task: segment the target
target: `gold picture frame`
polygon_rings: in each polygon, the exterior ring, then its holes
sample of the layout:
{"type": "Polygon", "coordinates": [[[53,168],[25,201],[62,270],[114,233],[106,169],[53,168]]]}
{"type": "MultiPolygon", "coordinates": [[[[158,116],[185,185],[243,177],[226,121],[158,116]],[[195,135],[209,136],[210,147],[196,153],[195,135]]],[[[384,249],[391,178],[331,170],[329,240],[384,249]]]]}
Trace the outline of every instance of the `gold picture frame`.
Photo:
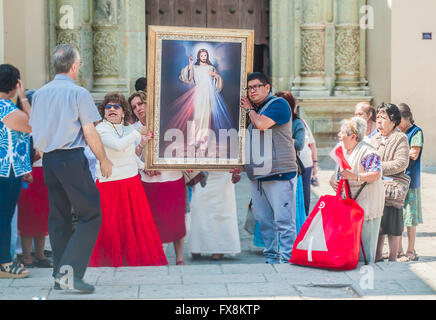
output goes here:
{"type": "Polygon", "coordinates": [[[148,142],[145,158],[147,170],[188,170],[227,171],[244,165],[245,157],[245,129],[246,115],[239,106],[240,97],[244,96],[247,76],[253,70],[254,40],[254,30],[149,26],[148,31],[147,96],[147,125],[154,133],[154,138],[148,142]],[[183,133],[183,146],[178,142],[179,134],[171,135],[172,130],[178,130],[183,133]],[[220,135],[228,129],[229,138],[220,135]],[[217,145],[213,145],[213,136],[216,140],[217,145]],[[209,76],[204,77],[207,68],[209,76]],[[209,123],[209,131],[204,130],[209,123]],[[233,136],[237,131],[237,137],[233,136]],[[197,61],[194,66],[195,57],[197,61]]]}

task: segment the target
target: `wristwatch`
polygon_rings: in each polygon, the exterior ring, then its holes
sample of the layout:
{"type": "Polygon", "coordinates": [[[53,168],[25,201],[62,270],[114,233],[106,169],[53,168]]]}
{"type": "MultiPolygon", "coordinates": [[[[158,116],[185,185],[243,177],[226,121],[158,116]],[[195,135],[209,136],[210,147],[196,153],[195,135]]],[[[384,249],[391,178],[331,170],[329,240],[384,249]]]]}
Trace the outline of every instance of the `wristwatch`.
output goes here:
{"type": "Polygon", "coordinates": [[[246,112],[247,115],[249,115],[250,111],[253,111],[255,109],[248,109],[246,112]]]}

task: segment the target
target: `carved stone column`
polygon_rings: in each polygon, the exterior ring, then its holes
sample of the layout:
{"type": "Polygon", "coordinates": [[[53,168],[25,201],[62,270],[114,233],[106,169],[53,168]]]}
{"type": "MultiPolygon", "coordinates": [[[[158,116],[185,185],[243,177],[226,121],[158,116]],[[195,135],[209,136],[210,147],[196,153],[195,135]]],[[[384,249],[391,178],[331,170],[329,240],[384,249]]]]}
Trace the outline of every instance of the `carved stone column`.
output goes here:
{"type": "Polygon", "coordinates": [[[119,44],[118,38],[120,33],[118,25],[120,9],[116,0],[94,0],[94,6],[92,30],[93,30],[93,53],[94,75],[94,85],[92,91],[94,98],[98,101],[102,100],[105,94],[110,91],[127,91],[127,87],[126,83],[118,80],[119,72],[119,54],[118,50],[119,44]]]}
{"type": "MultiPolygon", "coordinates": [[[[92,36],[91,25],[92,19],[91,15],[92,9],[92,0],[49,0],[50,40],[50,58],[54,48],[59,44],[68,43],[74,46],[79,50],[83,66],[81,69],[77,83],[82,86],[88,89],[92,88],[93,77],[92,58],[92,36]]],[[[50,60],[50,69],[51,79],[54,75],[53,65],[50,60]]]]}
{"type": "Polygon", "coordinates": [[[317,0],[295,0],[296,40],[296,56],[299,61],[296,68],[299,74],[296,78],[294,83],[293,92],[298,96],[329,96],[329,91],[325,81],[326,73],[326,35],[325,12],[325,1],[317,0]]]}
{"type": "Polygon", "coordinates": [[[146,75],[146,59],[145,0],[94,0],[93,33],[94,38],[93,42],[94,48],[93,52],[94,68],[94,86],[92,90],[92,94],[97,102],[103,100],[105,94],[110,91],[118,91],[123,93],[127,97],[130,93],[134,91],[134,84],[137,78],[142,77],[146,75]]]}
{"type": "Polygon", "coordinates": [[[124,0],[126,3],[125,7],[124,24],[125,28],[124,33],[123,46],[124,52],[123,54],[126,65],[126,69],[127,81],[129,85],[129,92],[131,93],[135,91],[134,84],[139,77],[146,77],[146,41],[147,37],[146,22],[146,1],[142,0],[124,0]]]}
{"type": "Polygon", "coordinates": [[[294,57],[293,53],[294,49],[294,0],[285,1],[275,0],[270,0],[270,5],[271,45],[272,86],[275,91],[288,90],[291,88],[293,80],[295,76],[294,65],[294,57]]]}
{"type": "Polygon", "coordinates": [[[353,95],[364,96],[369,94],[369,90],[365,76],[365,47],[366,31],[360,28],[359,20],[359,12],[361,5],[364,5],[364,1],[358,0],[337,0],[337,22],[335,34],[335,59],[336,85],[334,93],[336,96],[349,95],[353,95]]]}

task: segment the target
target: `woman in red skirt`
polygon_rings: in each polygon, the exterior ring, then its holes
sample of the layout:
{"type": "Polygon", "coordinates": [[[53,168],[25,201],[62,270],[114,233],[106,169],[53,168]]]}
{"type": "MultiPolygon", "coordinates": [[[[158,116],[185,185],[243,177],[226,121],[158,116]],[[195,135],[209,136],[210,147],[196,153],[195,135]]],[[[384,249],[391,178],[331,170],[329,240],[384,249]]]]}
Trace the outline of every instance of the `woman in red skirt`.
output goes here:
{"type": "Polygon", "coordinates": [[[28,175],[26,184],[27,188],[22,189],[18,203],[18,232],[21,238],[23,253],[21,263],[27,268],[31,268],[35,267],[42,268],[49,268],[53,267],[53,262],[44,255],[45,242],[45,238],[48,234],[49,201],[48,196],[48,190],[44,182],[42,163],[42,159],[40,159],[33,164],[31,175],[28,175]],[[31,253],[32,249],[32,242],[34,245],[35,253],[33,257],[31,253]]]}
{"type": "MultiPolygon", "coordinates": [[[[152,213],[162,241],[164,243],[173,243],[176,255],[176,265],[184,265],[183,257],[184,239],[186,234],[185,217],[186,195],[186,189],[182,171],[165,171],[161,172],[155,171],[148,171],[146,172],[141,172],[141,177],[144,189],[149,200],[152,213]]],[[[146,124],[146,93],[142,91],[138,91],[130,96],[128,101],[133,113],[132,117],[137,122],[132,126],[141,127],[146,124]]],[[[136,146],[136,153],[138,156],[143,154],[145,144],[143,140],[136,146]]]]}
{"type": "Polygon", "coordinates": [[[121,93],[108,93],[99,107],[99,111],[104,119],[96,128],[102,140],[108,157],[113,164],[112,175],[106,179],[101,174],[99,161],[96,166],[97,186],[100,192],[100,196],[102,215],[102,226],[89,265],[91,267],[153,266],[167,265],[167,260],[164,253],[160,237],[152,216],[145,193],[143,189],[138,171],[145,167],[135,153],[135,141],[144,137],[146,141],[149,136],[148,130],[142,126],[136,129],[128,124],[129,114],[127,101],[121,93]]]}

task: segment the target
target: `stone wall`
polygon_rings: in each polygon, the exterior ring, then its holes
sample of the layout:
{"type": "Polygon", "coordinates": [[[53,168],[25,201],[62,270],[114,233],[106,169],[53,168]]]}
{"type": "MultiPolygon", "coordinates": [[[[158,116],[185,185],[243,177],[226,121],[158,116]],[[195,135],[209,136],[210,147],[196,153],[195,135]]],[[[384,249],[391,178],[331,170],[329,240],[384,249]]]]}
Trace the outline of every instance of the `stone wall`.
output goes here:
{"type": "Polygon", "coordinates": [[[351,117],[354,113],[354,106],[361,101],[372,101],[371,91],[367,81],[366,60],[366,30],[361,28],[360,21],[362,17],[360,10],[367,2],[363,0],[302,0],[276,1],[270,1],[272,17],[272,35],[271,50],[273,75],[272,79],[274,91],[283,90],[291,90],[295,97],[300,108],[300,113],[312,129],[318,145],[318,154],[321,161],[325,159],[324,165],[329,166],[328,154],[337,141],[337,133],[339,129],[339,124],[342,119],[351,117]],[[285,38],[282,34],[288,34],[285,38]]]}
{"type": "Polygon", "coordinates": [[[97,102],[101,101],[106,93],[110,91],[119,91],[126,95],[134,91],[134,83],[137,78],[145,76],[146,70],[145,0],[49,0],[50,34],[50,50],[60,43],[71,43],[79,49],[83,63],[78,83],[90,90],[97,102]]]}

